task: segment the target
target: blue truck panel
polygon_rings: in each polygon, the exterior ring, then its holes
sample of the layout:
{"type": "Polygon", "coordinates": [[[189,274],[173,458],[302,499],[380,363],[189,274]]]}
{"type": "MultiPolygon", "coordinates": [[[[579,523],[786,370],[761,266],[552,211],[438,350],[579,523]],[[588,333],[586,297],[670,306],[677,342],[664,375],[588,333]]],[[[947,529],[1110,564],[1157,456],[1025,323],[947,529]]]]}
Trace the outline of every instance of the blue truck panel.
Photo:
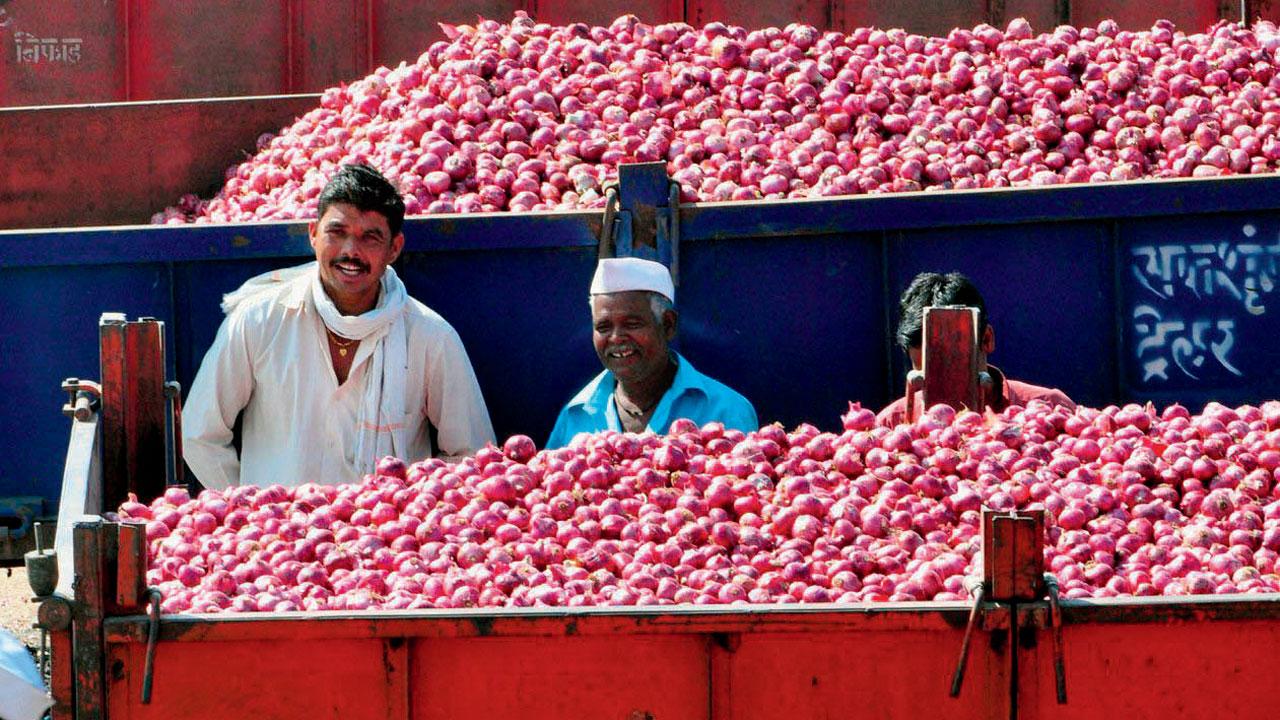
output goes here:
{"type": "Polygon", "coordinates": [[[1124,228],[1125,241],[1117,256],[1117,277],[1123,299],[1120,318],[1124,335],[1124,380],[1134,396],[1166,402],[1188,398],[1210,398],[1232,403],[1275,393],[1280,381],[1277,352],[1280,348],[1280,294],[1275,287],[1280,276],[1280,218],[1273,214],[1245,213],[1172,218],[1129,223],[1124,228]]]}
{"type": "MultiPolygon", "coordinates": [[[[1105,225],[1097,223],[1059,223],[1039,225],[1004,225],[975,228],[968,227],[898,233],[890,243],[889,272],[893,321],[889,329],[897,329],[897,297],[918,272],[958,270],[971,277],[984,294],[988,318],[995,332],[996,348],[989,360],[1012,377],[1062,389],[1078,402],[1091,405],[1106,404],[1118,396],[1111,361],[1115,352],[1113,281],[1110,271],[1111,241],[1105,225]]],[[[906,354],[895,348],[893,377],[905,377],[906,354]]],[[[895,385],[895,396],[903,391],[895,385]]]]}
{"type": "Polygon", "coordinates": [[[457,330],[464,343],[481,386],[499,439],[518,433],[528,434],[540,445],[545,442],[561,406],[601,368],[592,348],[587,292],[596,259],[596,247],[577,247],[514,250],[502,252],[503,263],[494,263],[494,254],[470,252],[411,253],[396,266],[411,294],[441,314],[457,330]]]}
{"type": "Polygon", "coordinates": [[[762,423],[779,421],[789,428],[806,421],[824,428],[836,428],[849,400],[859,400],[877,409],[887,401],[884,296],[881,279],[882,243],[876,234],[820,235],[802,238],[742,238],[689,242],[681,250],[681,281],[676,300],[680,310],[679,349],[701,371],[731,386],[752,401],[762,423]]]}
{"type": "MultiPolygon", "coordinates": [[[[682,206],[675,226],[657,235],[679,254],[680,349],[702,370],[746,394],[763,420],[835,428],[847,399],[877,408],[901,392],[904,358],[892,340],[899,291],[917,271],[958,269],[972,275],[983,289],[998,337],[994,361],[1015,377],[1058,387],[1087,405],[1149,400],[1198,406],[1210,400],[1255,402],[1280,395],[1280,309],[1275,309],[1280,270],[1280,176],[1088,186],[682,206]]],[[[54,511],[67,435],[58,386],[64,376],[97,377],[97,318],[108,310],[165,320],[171,371],[187,387],[221,320],[219,297],[256,273],[309,258],[304,223],[269,224],[0,232],[0,297],[16,331],[0,332],[0,387],[9,402],[0,427],[22,450],[0,456],[0,496],[39,494],[54,511]]],[[[397,266],[411,292],[450,320],[468,348],[500,437],[522,432],[544,441],[559,408],[599,367],[590,343],[586,296],[602,226],[601,212],[418,218],[406,223],[406,251],[397,266]]],[[[654,187],[620,187],[628,218],[668,216],[639,211],[627,196],[662,204],[667,189],[641,172],[654,187]]]]}
{"type": "Polygon", "coordinates": [[[0,377],[0,395],[6,398],[5,409],[0,414],[0,432],[6,450],[0,454],[0,496],[39,495],[54,505],[59,494],[69,431],[68,420],[58,412],[67,395],[60,390],[61,380],[72,376],[96,380],[99,376],[97,308],[128,313],[132,317],[149,316],[171,321],[170,278],[166,266],[157,262],[101,266],[81,271],[76,266],[4,268],[0,273],[0,304],[8,317],[9,328],[0,333],[0,357],[5,358],[0,377]]]}

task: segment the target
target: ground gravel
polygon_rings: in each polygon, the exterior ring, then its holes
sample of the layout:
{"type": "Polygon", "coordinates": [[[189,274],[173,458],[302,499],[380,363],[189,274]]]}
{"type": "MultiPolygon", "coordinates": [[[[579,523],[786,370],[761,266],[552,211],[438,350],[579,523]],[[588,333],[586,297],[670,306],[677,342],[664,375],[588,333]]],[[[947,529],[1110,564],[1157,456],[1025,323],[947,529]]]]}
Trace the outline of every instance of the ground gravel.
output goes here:
{"type": "Polygon", "coordinates": [[[40,644],[40,632],[32,626],[36,622],[37,604],[31,601],[32,593],[28,582],[25,568],[18,567],[9,569],[0,568],[0,628],[16,634],[33,652],[40,644]]]}

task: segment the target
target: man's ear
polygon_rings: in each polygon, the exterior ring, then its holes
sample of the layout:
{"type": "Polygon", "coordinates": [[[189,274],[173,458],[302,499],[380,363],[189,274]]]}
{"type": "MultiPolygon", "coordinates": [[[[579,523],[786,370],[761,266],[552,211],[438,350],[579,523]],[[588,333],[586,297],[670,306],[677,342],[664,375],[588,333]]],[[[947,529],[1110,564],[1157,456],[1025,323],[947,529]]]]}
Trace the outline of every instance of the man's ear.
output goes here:
{"type": "Polygon", "coordinates": [[[674,338],[678,325],[678,313],[673,310],[664,311],[662,322],[665,338],[669,342],[674,338]]]}
{"type": "Polygon", "coordinates": [[[984,354],[988,355],[992,354],[995,348],[995,339],[994,330],[991,325],[987,325],[980,340],[980,348],[984,354]]]}
{"type": "Polygon", "coordinates": [[[310,246],[312,247],[313,251],[317,249],[317,237],[318,221],[310,221],[308,224],[308,233],[310,246]]]}
{"type": "Polygon", "coordinates": [[[394,263],[399,256],[404,246],[404,236],[402,232],[394,237],[391,242],[392,255],[388,264],[394,263]]]}

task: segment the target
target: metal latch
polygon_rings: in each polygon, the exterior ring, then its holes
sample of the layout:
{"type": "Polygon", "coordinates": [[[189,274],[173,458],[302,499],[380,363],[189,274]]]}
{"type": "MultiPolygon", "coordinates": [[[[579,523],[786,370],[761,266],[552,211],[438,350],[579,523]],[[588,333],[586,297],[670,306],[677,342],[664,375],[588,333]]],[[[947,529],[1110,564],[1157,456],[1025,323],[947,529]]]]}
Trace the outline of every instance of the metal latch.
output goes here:
{"type": "Polygon", "coordinates": [[[75,378],[66,378],[61,385],[62,390],[69,394],[69,399],[62,409],[63,414],[82,422],[88,422],[100,408],[102,391],[100,384],[92,381],[75,378]]]}
{"type": "Polygon", "coordinates": [[[1044,510],[999,512],[984,508],[982,512],[982,578],[970,578],[967,585],[974,600],[962,642],[956,668],[951,679],[950,696],[956,698],[960,696],[974,629],[983,623],[986,614],[998,607],[1007,610],[1008,623],[990,623],[990,630],[1008,632],[1010,652],[1010,712],[1016,715],[1018,686],[1017,642],[1022,618],[1034,617],[1028,610],[1047,610],[1047,620],[1052,632],[1056,692],[1058,704],[1066,704],[1065,663],[1057,578],[1044,572],[1044,510]]]}

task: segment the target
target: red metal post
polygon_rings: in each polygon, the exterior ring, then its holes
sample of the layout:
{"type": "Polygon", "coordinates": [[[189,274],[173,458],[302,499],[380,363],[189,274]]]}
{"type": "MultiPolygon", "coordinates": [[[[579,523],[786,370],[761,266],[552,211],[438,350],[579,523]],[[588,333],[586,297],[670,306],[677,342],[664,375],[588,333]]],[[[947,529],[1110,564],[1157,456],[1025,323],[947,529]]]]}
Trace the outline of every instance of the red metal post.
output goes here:
{"type": "Polygon", "coordinates": [[[102,525],[99,521],[77,522],[74,527],[75,599],[73,610],[72,632],[74,641],[71,655],[75,677],[75,717],[79,720],[100,720],[105,717],[105,647],[103,641],[104,598],[105,590],[105,564],[102,525]]]}
{"type": "Polygon", "coordinates": [[[126,332],[126,348],[129,363],[127,381],[130,391],[127,415],[129,422],[130,478],[129,487],[143,503],[163,494],[167,482],[166,429],[168,402],[165,391],[164,324],[154,318],[144,318],[128,324],[126,332]]]}
{"type": "Polygon", "coordinates": [[[74,678],[73,667],[71,630],[68,626],[65,630],[49,631],[50,653],[50,693],[54,702],[51,711],[51,720],[74,720],[74,678]]]}
{"type": "Polygon", "coordinates": [[[53,701],[51,712],[52,720],[70,720],[74,719],[75,696],[72,649],[72,627],[73,613],[72,604],[63,596],[55,595],[41,599],[37,612],[37,625],[48,633],[49,642],[48,657],[50,695],[53,701]]]}
{"type": "Polygon", "coordinates": [[[922,346],[924,381],[923,400],[925,409],[942,402],[959,410],[965,408],[981,411],[982,398],[978,383],[978,362],[977,309],[964,307],[929,307],[924,310],[922,346]]]}
{"type": "Polygon", "coordinates": [[[101,498],[103,508],[118,508],[128,487],[129,470],[126,410],[128,402],[126,338],[127,319],[121,313],[104,313],[100,319],[100,375],[102,391],[101,401],[102,465],[103,490],[101,498]]]}
{"type": "Polygon", "coordinates": [[[162,323],[150,317],[130,323],[119,313],[106,313],[100,321],[104,453],[103,478],[103,508],[115,508],[133,491],[144,503],[164,492],[167,477],[166,426],[168,400],[165,394],[165,368],[162,323]]]}
{"type": "Polygon", "coordinates": [[[983,541],[984,583],[988,589],[988,599],[995,602],[1030,602],[1043,600],[1045,591],[1043,577],[1044,514],[1042,510],[1025,510],[1005,513],[984,509],[982,515],[983,541]]]}

